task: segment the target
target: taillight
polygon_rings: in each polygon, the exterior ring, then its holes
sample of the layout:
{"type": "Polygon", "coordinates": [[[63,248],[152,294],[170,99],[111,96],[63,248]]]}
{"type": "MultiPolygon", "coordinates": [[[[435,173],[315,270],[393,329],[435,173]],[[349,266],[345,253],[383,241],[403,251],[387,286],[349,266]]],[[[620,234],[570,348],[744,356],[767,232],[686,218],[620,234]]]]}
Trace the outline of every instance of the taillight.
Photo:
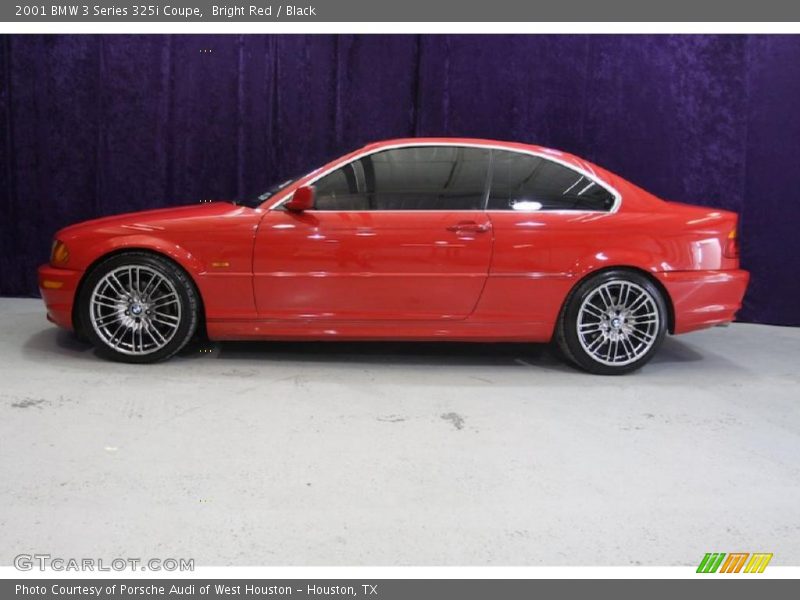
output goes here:
{"type": "Polygon", "coordinates": [[[738,236],[736,227],[733,230],[729,232],[723,253],[726,258],[734,259],[738,259],[740,254],[739,243],[738,236]]]}

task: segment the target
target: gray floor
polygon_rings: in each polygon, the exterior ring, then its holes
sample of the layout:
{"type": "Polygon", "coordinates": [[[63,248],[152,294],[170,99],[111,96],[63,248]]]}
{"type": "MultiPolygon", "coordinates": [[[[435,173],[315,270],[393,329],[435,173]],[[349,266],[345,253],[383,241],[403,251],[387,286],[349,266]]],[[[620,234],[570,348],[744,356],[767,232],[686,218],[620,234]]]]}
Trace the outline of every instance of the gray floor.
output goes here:
{"type": "Polygon", "coordinates": [[[154,367],[108,363],[45,321],[39,300],[0,300],[0,564],[9,564],[17,553],[43,552],[65,557],[188,557],[199,565],[630,565],[697,564],[706,551],[773,551],[773,565],[800,565],[800,329],[739,325],[668,339],[659,355],[641,373],[621,378],[592,377],[561,365],[546,346],[429,344],[224,344],[204,353],[198,349],[154,367]]]}

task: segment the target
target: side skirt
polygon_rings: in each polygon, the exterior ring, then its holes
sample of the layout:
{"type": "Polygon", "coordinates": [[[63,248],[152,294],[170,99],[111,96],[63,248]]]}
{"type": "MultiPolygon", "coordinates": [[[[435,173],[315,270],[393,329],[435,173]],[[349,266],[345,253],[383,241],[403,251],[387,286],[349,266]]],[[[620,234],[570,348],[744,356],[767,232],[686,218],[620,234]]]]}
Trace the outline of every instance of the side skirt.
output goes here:
{"type": "Polygon", "coordinates": [[[404,321],[398,322],[307,320],[286,321],[280,320],[210,320],[206,323],[209,338],[216,341],[233,340],[340,340],[345,341],[368,340],[397,341],[403,340],[432,341],[463,341],[486,342],[514,341],[525,342],[546,342],[551,339],[554,324],[537,322],[404,321]]]}

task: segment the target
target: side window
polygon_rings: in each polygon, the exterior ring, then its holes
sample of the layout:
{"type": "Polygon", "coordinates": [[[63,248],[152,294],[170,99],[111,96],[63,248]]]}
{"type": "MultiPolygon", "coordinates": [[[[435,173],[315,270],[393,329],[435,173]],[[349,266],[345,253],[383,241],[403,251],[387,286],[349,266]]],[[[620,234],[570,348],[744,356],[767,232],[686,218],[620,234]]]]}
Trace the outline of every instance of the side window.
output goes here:
{"type": "Polygon", "coordinates": [[[545,158],[511,151],[495,150],[493,157],[492,187],[487,209],[494,210],[541,211],[552,210],[590,210],[607,211],[611,209],[614,203],[614,196],[605,188],[577,171],[545,158]]]}
{"type": "Polygon", "coordinates": [[[423,146],[385,150],[359,159],[321,178],[316,184],[316,210],[480,210],[483,206],[489,161],[489,150],[480,148],[437,146],[423,146]]]}
{"type": "Polygon", "coordinates": [[[364,192],[365,188],[363,170],[361,161],[354,161],[328,174],[316,182],[315,187],[316,191],[315,210],[336,210],[340,211],[369,210],[368,199],[364,192]]]}

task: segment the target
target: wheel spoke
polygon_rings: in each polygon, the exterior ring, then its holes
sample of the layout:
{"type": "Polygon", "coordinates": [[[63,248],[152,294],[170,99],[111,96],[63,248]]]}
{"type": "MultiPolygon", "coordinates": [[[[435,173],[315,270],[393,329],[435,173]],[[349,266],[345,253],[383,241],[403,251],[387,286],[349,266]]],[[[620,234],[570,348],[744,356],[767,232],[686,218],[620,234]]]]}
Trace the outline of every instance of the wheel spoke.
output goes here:
{"type": "Polygon", "coordinates": [[[170,314],[161,310],[163,311],[154,311],[154,316],[171,320],[172,321],[177,322],[181,319],[175,315],[170,314]]]}
{"type": "Polygon", "coordinates": [[[104,326],[113,322],[117,321],[119,317],[116,313],[109,313],[111,314],[104,315],[96,318],[95,323],[99,325],[104,326]]]}
{"type": "Polygon", "coordinates": [[[636,355],[635,350],[627,335],[622,337],[622,342],[625,349],[626,354],[626,358],[630,358],[636,355]]]}
{"type": "Polygon", "coordinates": [[[635,325],[644,325],[656,323],[658,322],[658,318],[644,319],[640,319],[636,318],[629,321],[631,323],[635,325]]]}
{"type": "Polygon", "coordinates": [[[606,287],[602,287],[600,290],[600,295],[606,309],[610,308],[614,305],[614,301],[610,293],[606,287]]]}
{"type": "Polygon", "coordinates": [[[119,323],[113,334],[109,337],[109,343],[115,346],[119,346],[119,344],[124,336],[125,328],[124,324],[119,323]],[[117,342],[117,335],[121,333],[120,338],[120,342],[117,342]]]}
{"type": "Polygon", "coordinates": [[[110,302],[97,300],[96,305],[105,307],[113,309],[116,309],[120,306],[116,302],[112,303],[110,302]]]}
{"type": "Polygon", "coordinates": [[[177,294],[173,291],[168,291],[168,292],[159,296],[154,296],[150,298],[151,303],[152,302],[156,302],[173,297],[177,297],[177,294]]]}
{"type": "Polygon", "coordinates": [[[624,307],[628,305],[630,295],[631,291],[631,286],[627,283],[622,283],[622,287],[624,291],[624,294],[620,294],[621,296],[620,305],[624,307]]]}
{"type": "Polygon", "coordinates": [[[644,344],[650,344],[654,338],[654,336],[650,335],[645,332],[638,331],[634,329],[630,334],[632,337],[640,341],[644,344]]]}
{"type": "Polygon", "coordinates": [[[155,344],[163,344],[167,343],[167,340],[156,327],[152,326],[147,328],[148,333],[155,344]],[[156,335],[160,339],[156,340],[156,335]]]}
{"type": "Polygon", "coordinates": [[[616,350],[618,342],[616,339],[609,339],[608,344],[608,351],[606,354],[606,359],[613,361],[616,354],[616,350]]]}
{"type": "Polygon", "coordinates": [[[152,321],[169,327],[175,329],[178,327],[178,323],[176,322],[167,321],[163,320],[157,316],[152,318],[152,321]]]}
{"type": "Polygon", "coordinates": [[[126,291],[124,286],[119,281],[113,273],[108,276],[106,280],[107,285],[119,296],[123,298],[128,295],[126,291]]]}
{"type": "Polygon", "coordinates": [[[650,297],[642,293],[636,299],[627,309],[632,313],[636,312],[650,297]]]}
{"type": "Polygon", "coordinates": [[[158,279],[158,275],[156,273],[152,273],[150,279],[142,292],[142,295],[146,297],[153,283],[158,279]]]}
{"type": "Polygon", "coordinates": [[[121,299],[119,297],[115,298],[98,293],[95,297],[114,303],[115,305],[120,302],[121,299]]]}
{"type": "Polygon", "coordinates": [[[584,308],[586,312],[598,318],[602,318],[604,316],[604,312],[593,305],[587,303],[584,308]]]}
{"type": "Polygon", "coordinates": [[[150,305],[151,309],[159,308],[173,304],[179,303],[177,297],[165,300],[160,300],[150,305]]]}
{"type": "Polygon", "coordinates": [[[592,341],[588,348],[589,351],[591,351],[599,348],[604,341],[605,339],[602,335],[598,335],[595,339],[596,340],[592,341]]]}

